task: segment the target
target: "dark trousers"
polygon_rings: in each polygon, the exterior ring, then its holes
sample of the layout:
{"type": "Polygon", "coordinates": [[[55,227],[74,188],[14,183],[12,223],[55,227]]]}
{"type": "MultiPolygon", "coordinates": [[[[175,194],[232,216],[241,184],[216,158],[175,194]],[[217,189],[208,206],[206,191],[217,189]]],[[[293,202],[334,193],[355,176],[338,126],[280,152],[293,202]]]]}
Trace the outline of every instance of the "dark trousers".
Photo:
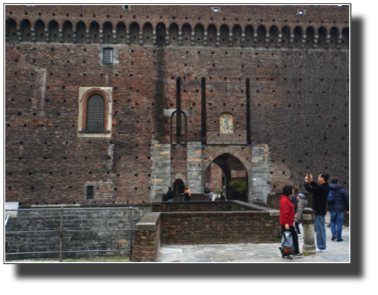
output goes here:
{"type": "MultiPolygon", "coordinates": [[[[294,250],[295,254],[300,253],[299,250],[298,242],[298,238],[297,233],[294,227],[295,226],[291,226],[290,225],[289,230],[291,233],[293,241],[294,246],[294,250]]],[[[284,225],[281,225],[282,233],[286,230],[284,225]]]]}
{"type": "Polygon", "coordinates": [[[302,234],[300,233],[299,224],[301,223],[298,223],[294,222],[294,225],[296,230],[298,234],[302,234]]]}

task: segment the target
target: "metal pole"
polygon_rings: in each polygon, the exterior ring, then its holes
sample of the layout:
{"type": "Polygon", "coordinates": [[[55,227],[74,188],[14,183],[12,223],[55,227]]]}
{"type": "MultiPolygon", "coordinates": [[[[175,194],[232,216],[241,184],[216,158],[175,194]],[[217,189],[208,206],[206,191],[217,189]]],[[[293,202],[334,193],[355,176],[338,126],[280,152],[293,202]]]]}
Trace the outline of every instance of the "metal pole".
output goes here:
{"type": "Polygon", "coordinates": [[[62,262],[63,260],[63,213],[64,207],[61,207],[61,212],[60,227],[60,231],[59,235],[60,239],[59,248],[59,262],[62,262]]]}
{"type": "Polygon", "coordinates": [[[129,240],[130,246],[129,261],[131,262],[132,258],[132,220],[133,222],[132,218],[132,214],[133,210],[132,208],[130,211],[130,236],[129,240]]]}

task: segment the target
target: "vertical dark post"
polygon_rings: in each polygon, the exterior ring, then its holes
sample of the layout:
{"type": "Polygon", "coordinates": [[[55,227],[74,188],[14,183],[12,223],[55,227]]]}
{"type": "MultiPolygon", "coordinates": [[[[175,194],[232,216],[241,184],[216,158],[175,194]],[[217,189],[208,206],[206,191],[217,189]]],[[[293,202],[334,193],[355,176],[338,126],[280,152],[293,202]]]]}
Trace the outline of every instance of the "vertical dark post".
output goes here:
{"type": "Polygon", "coordinates": [[[250,125],[251,127],[250,112],[250,88],[249,86],[250,82],[248,77],[246,80],[246,115],[247,125],[246,123],[247,131],[247,144],[250,144],[251,142],[251,130],[250,125]]]}
{"type": "Polygon", "coordinates": [[[201,80],[201,131],[202,143],[205,144],[206,144],[206,131],[207,133],[206,126],[206,90],[205,79],[204,76],[201,80]]]}
{"type": "Polygon", "coordinates": [[[62,262],[63,260],[63,213],[64,207],[61,207],[60,230],[59,235],[60,239],[59,246],[59,262],[62,262]]]}
{"type": "Polygon", "coordinates": [[[132,253],[133,249],[132,244],[132,229],[133,231],[132,223],[133,219],[132,218],[133,207],[131,207],[129,208],[130,212],[130,235],[129,239],[130,247],[129,260],[131,263],[132,259],[132,253]]]}
{"type": "Polygon", "coordinates": [[[180,84],[181,80],[179,76],[177,79],[176,86],[176,102],[177,106],[176,119],[176,142],[177,144],[181,144],[181,105],[180,88],[180,84]]]}

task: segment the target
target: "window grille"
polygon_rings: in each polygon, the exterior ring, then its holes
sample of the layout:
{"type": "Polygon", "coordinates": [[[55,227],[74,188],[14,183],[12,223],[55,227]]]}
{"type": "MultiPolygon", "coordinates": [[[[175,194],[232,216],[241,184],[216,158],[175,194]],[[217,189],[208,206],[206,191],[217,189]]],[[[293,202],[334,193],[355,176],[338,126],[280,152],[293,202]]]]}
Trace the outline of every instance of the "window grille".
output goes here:
{"type": "Polygon", "coordinates": [[[113,49],[111,48],[104,48],[103,53],[103,63],[106,64],[112,64],[113,62],[113,49]]]}
{"type": "Polygon", "coordinates": [[[105,129],[104,125],[105,109],[104,99],[101,95],[97,94],[95,94],[90,97],[89,98],[87,104],[87,115],[86,130],[92,132],[100,131],[104,131],[105,129]]]}

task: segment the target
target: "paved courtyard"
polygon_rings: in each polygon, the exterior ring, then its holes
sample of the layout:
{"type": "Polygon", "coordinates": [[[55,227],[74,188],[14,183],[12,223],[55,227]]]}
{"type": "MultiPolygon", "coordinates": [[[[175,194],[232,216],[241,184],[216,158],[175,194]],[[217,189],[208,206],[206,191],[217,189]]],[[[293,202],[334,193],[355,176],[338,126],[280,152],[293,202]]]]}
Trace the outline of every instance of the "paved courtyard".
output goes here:
{"type": "MultiPolygon", "coordinates": [[[[337,242],[331,241],[331,231],[329,227],[326,227],[327,237],[327,251],[306,256],[299,258],[295,258],[291,261],[282,258],[278,248],[281,243],[255,244],[246,243],[238,244],[223,244],[201,245],[167,245],[160,248],[158,255],[158,262],[255,262],[259,263],[266,262],[287,262],[291,263],[326,262],[341,262],[346,263],[350,262],[349,253],[349,227],[343,227],[343,242],[337,242]]],[[[300,249],[302,249],[303,242],[303,238],[299,238],[300,249]]]]}

